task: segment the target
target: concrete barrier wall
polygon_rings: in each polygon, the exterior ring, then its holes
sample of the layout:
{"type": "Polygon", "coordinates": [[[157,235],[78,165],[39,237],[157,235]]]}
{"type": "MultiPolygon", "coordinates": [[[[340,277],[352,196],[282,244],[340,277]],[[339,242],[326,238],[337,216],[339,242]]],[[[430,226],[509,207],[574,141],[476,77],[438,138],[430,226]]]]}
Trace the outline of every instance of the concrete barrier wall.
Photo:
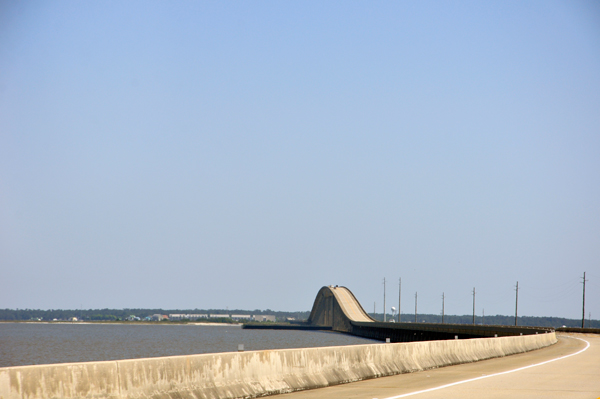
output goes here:
{"type": "Polygon", "coordinates": [[[314,388],[480,360],[529,351],[554,344],[557,340],[554,333],[525,336],[386,344],[372,344],[351,346],[226,353],[98,362],[62,364],[0,368],[0,399],[77,398],[196,398],[218,399],[260,396],[314,388]]]}

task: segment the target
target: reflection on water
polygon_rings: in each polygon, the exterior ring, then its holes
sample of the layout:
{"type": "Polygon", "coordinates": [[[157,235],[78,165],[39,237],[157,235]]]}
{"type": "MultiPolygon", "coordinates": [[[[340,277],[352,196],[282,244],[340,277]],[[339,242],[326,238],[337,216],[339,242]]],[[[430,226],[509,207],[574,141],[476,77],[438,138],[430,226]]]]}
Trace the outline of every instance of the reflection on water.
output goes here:
{"type": "Polygon", "coordinates": [[[366,339],[333,332],[266,330],[246,330],[234,325],[221,326],[164,324],[156,325],[130,324],[83,324],[79,323],[67,324],[0,323],[0,367],[24,365],[111,360],[237,351],[238,344],[243,344],[246,351],[254,350],[367,344],[377,342],[366,339]]]}

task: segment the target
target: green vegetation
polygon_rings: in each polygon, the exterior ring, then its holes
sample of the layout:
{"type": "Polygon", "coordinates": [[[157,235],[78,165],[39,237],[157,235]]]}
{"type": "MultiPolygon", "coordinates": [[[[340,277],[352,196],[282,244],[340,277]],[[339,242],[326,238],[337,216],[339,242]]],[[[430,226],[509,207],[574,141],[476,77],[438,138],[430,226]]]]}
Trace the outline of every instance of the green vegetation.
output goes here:
{"type": "Polygon", "coordinates": [[[196,322],[201,323],[237,323],[237,322],[230,318],[209,318],[207,319],[197,319],[196,322]]]}

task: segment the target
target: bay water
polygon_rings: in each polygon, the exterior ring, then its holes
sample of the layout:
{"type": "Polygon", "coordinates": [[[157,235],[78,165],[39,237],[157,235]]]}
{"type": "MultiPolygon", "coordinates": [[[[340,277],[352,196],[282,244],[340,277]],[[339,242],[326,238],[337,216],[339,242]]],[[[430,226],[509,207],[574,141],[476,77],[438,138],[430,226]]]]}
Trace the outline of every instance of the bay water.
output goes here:
{"type": "Polygon", "coordinates": [[[127,359],[238,351],[238,344],[243,344],[245,351],[258,350],[369,344],[379,342],[371,340],[340,333],[324,331],[276,330],[262,330],[242,329],[240,325],[175,324],[167,323],[155,324],[79,323],[0,323],[0,367],[43,364],[97,361],[127,359]]]}

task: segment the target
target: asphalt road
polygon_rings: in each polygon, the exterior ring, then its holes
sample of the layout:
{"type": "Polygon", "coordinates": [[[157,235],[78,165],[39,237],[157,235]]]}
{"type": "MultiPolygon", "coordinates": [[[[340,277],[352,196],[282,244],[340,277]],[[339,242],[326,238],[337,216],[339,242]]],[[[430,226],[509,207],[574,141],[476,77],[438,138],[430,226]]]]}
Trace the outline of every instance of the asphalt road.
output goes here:
{"type": "Polygon", "coordinates": [[[600,399],[600,336],[581,334],[558,334],[559,342],[553,346],[532,352],[467,364],[446,367],[419,372],[363,381],[324,388],[279,395],[277,399],[320,399],[324,398],[391,399],[407,397],[422,399],[439,398],[458,398],[462,399],[477,398],[578,398],[600,399]]]}

